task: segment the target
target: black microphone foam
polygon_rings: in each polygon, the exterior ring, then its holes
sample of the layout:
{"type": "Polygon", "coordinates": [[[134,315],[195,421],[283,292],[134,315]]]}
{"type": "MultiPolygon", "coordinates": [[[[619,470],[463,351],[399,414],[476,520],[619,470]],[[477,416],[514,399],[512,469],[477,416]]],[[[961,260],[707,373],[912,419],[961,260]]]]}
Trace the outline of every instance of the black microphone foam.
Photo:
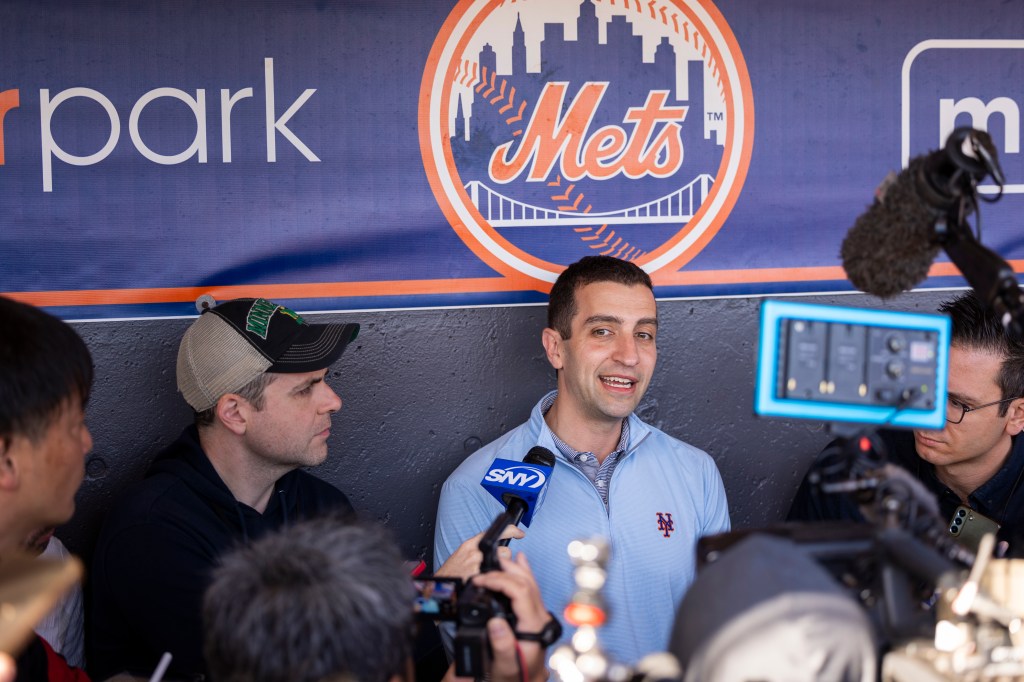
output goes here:
{"type": "Polygon", "coordinates": [[[855,222],[842,243],[840,254],[847,277],[860,290],[883,298],[887,298],[912,288],[926,277],[930,266],[941,247],[935,234],[934,225],[941,214],[921,198],[922,183],[926,182],[926,175],[935,162],[933,155],[913,158],[904,171],[888,178],[880,189],[878,198],[855,222]]]}
{"type": "Polygon", "coordinates": [[[524,463],[553,467],[555,463],[555,455],[549,450],[541,446],[533,446],[528,452],[524,459],[524,463]]]}

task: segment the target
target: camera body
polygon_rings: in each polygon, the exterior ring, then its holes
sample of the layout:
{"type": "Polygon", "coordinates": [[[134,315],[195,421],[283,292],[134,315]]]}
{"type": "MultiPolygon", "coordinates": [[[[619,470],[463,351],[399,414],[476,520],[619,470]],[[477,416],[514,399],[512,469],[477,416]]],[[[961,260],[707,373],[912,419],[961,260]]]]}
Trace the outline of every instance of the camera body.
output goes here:
{"type": "Polygon", "coordinates": [[[488,638],[486,624],[493,617],[505,618],[515,630],[515,619],[509,599],[505,595],[467,583],[462,590],[457,611],[454,654],[457,675],[478,678],[482,677],[489,672],[492,655],[488,638]]]}
{"type": "Polygon", "coordinates": [[[431,577],[414,580],[418,595],[415,601],[414,610],[419,619],[455,623],[454,654],[457,675],[479,679],[489,672],[492,657],[487,632],[486,623],[493,617],[505,618],[515,630],[516,620],[508,597],[503,594],[482,588],[455,578],[431,577]]]}
{"type": "MultiPolygon", "coordinates": [[[[503,506],[503,510],[481,535],[478,545],[481,554],[480,573],[501,570],[498,549],[510,541],[501,537],[507,526],[529,525],[554,466],[555,456],[542,446],[534,446],[522,461],[495,459],[480,484],[503,506]]],[[[487,621],[494,617],[505,618],[514,632],[516,621],[509,598],[503,594],[460,581],[460,586],[450,590],[450,595],[458,602],[443,609],[448,616],[441,615],[441,607],[436,610],[432,619],[454,621],[456,625],[454,652],[457,675],[482,680],[489,672],[493,654],[487,634],[487,621]]],[[[522,638],[527,636],[517,633],[522,638]]]]}

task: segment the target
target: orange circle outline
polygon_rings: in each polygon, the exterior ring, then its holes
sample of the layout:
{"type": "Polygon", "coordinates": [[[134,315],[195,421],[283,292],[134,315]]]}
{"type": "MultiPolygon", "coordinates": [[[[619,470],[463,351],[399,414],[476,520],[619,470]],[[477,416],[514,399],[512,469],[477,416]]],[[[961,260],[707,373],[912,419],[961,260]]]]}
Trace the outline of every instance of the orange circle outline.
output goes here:
{"type": "MultiPolygon", "coordinates": [[[[420,148],[428,181],[441,210],[462,241],[484,262],[501,274],[545,292],[550,289],[551,283],[523,273],[486,247],[464,223],[443,185],[437,170],[437,157],[431,144],[430,109],[433,82],[437,79],[442,54],[449,45],[453,31],[478,0],[460,0],[449,14],[431,48],[421,82],[418,117],[420,148]]],[[[736,202],[746,179],[753,143],[753,104],[752,89],[744,58],[730,27],[711,0],[695,0],[710,17],[729,49],[742,93],[742,105],[745,118],[741,156],[721,207],[693,244],[671,261],[659,267],[656,272],[677,270],[698,255],[722,227],[736,202]]],[[[458,63],[457,55],[465,54],[466,45],[483,21],[505,0],[492,0],[479,10],[452,48],[453,58],[447,68],[438,105],[440,126],[449,119],[451,86],[458,63]]],[[[564,266],[537,258],[511,243],[488,224],[464,195],[462,207],[476,218],[476,226],[508,254],[538,269],[556,276],[564,266]]],[[[711,193],[693,218],[668,240],[636,262],[642,266],[676,246],[692,232],[713,201],[720,186],[717,182],[711,193]]],[[[727,117],[733,112],[732,79],[727,78],[719,44],[704,41],[723,70],[724,105],[727,117]]],[[[456,181],[459,177],[449,144],[442,143],[440,154],[450,178],[456,181]]],[[[727,130],[725,145],[716,178],[722,172],[722,166],[728,162],[736,137],[734,124],[727,130]]],[[[699,35],[709,36],[706,25],[693,17],[684,0],[666,0],[681,10],[698,28],[699,35]]],[[[460,182],[451,182],[457,195],[465,194],[460,182]]]]}

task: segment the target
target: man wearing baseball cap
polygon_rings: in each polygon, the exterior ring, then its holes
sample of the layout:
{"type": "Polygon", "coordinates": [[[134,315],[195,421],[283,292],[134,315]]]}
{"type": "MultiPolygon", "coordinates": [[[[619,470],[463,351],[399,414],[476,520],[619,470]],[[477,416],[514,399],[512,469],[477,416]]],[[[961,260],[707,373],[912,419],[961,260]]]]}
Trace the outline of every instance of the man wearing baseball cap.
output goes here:
{"type": "Polygon", "coordinates": [[[206,310],[185,332],[178,352],[176,384],[195,414],[195,422],[155,459],[143,480],[120,499],[107,516],[94,554],[91,575],[92,595],[88,665],[94,679],[101,680],[121,672],[149,678],[165,651],[173,656],[166,679],[198,679],[206,673],[202,654],[201,601],[212,570],[226,550],[253,540],[281,526],[328,512],[352,513],[350,502],[339,490],[300,469],[325,461],[332,416],[343,403],[325,381],[328,368],[358,334],[358,324],[310,324],[294,311],[263,299],[236,299],[206,310]]]}

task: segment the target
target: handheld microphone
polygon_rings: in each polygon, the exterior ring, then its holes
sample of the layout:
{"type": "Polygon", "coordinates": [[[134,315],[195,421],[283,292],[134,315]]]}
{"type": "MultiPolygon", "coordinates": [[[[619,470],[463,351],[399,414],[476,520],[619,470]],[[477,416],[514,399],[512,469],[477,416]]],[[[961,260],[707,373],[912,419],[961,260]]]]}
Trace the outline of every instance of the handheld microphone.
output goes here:
{"type": "Polygon", "coordinates": [[[503,459],[494,460],[480,484],[496,499],[505,506],[505,510],[495,519],[478,544],[484,556],[481,571],[496,569],[496,558],[494,550],[498,545],[509,543],[499,539],[506,526],[522,524],[529,526],[535,512],[543,499],[555,462],[554,455],[544,447],[534,446],[528,453],[522,462],[503,459]]]}

